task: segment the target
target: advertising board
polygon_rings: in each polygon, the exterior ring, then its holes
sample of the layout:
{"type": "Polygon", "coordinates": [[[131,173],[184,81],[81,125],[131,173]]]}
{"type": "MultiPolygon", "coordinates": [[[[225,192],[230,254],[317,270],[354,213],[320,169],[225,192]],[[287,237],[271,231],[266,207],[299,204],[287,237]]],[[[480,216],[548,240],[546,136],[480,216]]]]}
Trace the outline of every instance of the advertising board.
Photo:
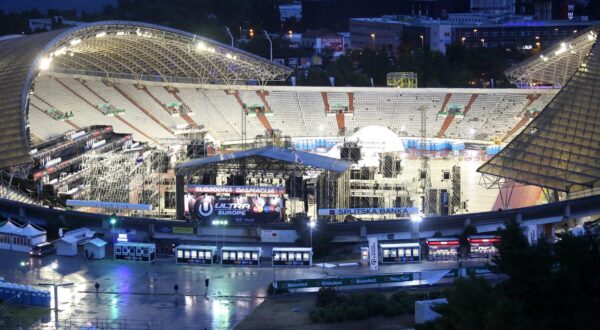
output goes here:
{"type": "Polygon", "coordinates": [[[192,220],[204,222],[209,222],[217,219],[222,220],[226,220],[230,223],[267,223],[280,220],[283,207],[283,199],[278,197],[261,197],[257,196],[251,197],[241,196],[229,197],[209,195],[196,195],[188,194],[186,204],[188,213],[192,220]]]}

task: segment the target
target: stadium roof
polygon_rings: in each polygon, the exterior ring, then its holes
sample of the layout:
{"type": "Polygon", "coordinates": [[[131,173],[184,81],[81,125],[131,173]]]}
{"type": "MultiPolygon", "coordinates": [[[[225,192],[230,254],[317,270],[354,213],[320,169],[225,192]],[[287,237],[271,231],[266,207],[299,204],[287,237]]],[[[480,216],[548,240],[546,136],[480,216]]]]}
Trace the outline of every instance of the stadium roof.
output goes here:
{"type": "Polygon", "coordinates": [[[592,46],[596,41],[600,28],[597,26],[582,31],[568,40],[556,43],[539,54],[530,58],[507,70],[504,73],[512,83],[519,84],[550,84],[559,86],[563,86],[578,68],[589,52],[592,46]]]}
{"type": "Polygon", "coordinates": [[[171,82],[236,84],[252,80],[262,83],[287,79],[291,69],[248,53],[193,34],[166,27],[144,23],[121,21],[106,21],[0,41],[0,114],[2,121],[0,132],[0,168],[30,163],[29,150],[30,146],[27,113],[30,89],[40,71],[93,75],[109,78],[122,78],[171,82]]]}
{"type": "Polygon", "coordinates": [[[569,192],[596,187],[600,181],[600,44],[596,42],[587,56],[572,77],[555,97],[529,125],[499,153],[478,169],[480,172],[538,186],[569,192]]]}
{"type": "Polygon", "coordinates": [[[341,173],[345,171],[350,167],[351,163],[346,161],[311,153],[276,147],[266,147],[262,148],[235,152],[227,154],[222,154],[210,157],[191,160],[181,164],[177,165],[176,170],[180,173],[184,173],[197,168],[214,164],[253,157],[260,157],[288,163],[326,170],[341,173]]]}

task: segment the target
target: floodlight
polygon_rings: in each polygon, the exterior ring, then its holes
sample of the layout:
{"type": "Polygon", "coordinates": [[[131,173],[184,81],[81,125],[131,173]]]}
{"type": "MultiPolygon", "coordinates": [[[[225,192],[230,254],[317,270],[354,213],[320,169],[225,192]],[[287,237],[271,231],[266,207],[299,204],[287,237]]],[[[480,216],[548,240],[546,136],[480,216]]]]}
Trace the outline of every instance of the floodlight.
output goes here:
{"type": "Polygon", "coordinates": [[[422,220],[422,215],[419,213],[415,213],[417,214],[411,214],[410,217],[411,221],[414,222],[420,223],[422,220]]]}
{"type": "Polygon", "coordinates": [[[47,70],[50,66],[52,59],[50,58],[42,58],[39,65],[39,69],[42,70],[47,70]]]}

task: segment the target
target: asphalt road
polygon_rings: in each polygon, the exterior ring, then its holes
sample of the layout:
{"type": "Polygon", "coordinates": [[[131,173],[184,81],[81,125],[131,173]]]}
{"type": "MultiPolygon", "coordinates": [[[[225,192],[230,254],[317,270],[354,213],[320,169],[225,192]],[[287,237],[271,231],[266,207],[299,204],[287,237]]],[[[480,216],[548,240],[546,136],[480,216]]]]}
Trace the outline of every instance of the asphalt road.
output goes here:
{"type": "MultiPolygon", "coordinates": [[[[73,287],[59,287],[59,320],[68,320],[81,324],[88,320],[126,320],[131,324],[144,324],[151,323],[160,328],[167,329],[231,329],[265,299],[268,285],[275,279],[284,280],[407,272],[437,269],[448,269],[456,267],[456,262],[427,262],[401,265],[381,266],[377,273],[361,266],[328,268],[324,270],[320,267],[288,269],[267,267],[225,267],[220,265],[200,266],[175,264],[173,259],[160,259],[154,264],[131,261],[117,261],[110,259],[87,261],[81,257],[68,257],[52,255],[41,258],[30,258],[27,254],[0,250],[0,275],[10,282],[33,285],[44,282],[74,283],[73,287]],[[211,279],[207,294],[205,287],[205,278],[211,279]],[[101,285],[98,294],[93,286],[97,281],[101,285]],[[179,286],[178,296],[174,294],[174,284],[179,286]],[[57,263],[56,271],[51,267],[51,263],[57,263]],[[21,262],[30,262],[25,266],[20,266],[21,262]]],[[[55,322],[53,312],[42,322],[55,322]]]]}

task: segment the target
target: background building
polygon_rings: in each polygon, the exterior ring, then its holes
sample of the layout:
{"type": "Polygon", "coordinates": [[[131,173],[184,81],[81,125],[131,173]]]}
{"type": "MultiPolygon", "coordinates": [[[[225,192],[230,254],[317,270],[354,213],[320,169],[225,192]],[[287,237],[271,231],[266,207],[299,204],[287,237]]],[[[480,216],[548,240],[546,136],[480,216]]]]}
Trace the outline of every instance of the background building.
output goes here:
{"type": "Polygon", "coordinates": [[[367,47],[384,48],[396,52],[403,43],[410,48],[428,47],[432,50],[445,53],[447,44],[461,44],[467,47],[514,47],[526,49],[537,48],[541,49],[589,27],[600,24],[600,21],[588,21],[586,17],[581,17],[571,20],[562,20],[542,21],[534,20],[529,16],[510,16],[506,19],[501,19],[496,15],[477,13],[462,13],[458,14],[449,14],[447,19],[439,20],[427,17],[387,16],[376,18],[350,18],[351,48],[360,49],[367,47]]]}
{"type": "Polygon", "coordinates": [[[295,3],[281,4],[279,5],[279,9],[281,22],[284,22],[293,17],[298,21],[302,18],[302,6],[301,2],[293,2],[295,3]]]}

